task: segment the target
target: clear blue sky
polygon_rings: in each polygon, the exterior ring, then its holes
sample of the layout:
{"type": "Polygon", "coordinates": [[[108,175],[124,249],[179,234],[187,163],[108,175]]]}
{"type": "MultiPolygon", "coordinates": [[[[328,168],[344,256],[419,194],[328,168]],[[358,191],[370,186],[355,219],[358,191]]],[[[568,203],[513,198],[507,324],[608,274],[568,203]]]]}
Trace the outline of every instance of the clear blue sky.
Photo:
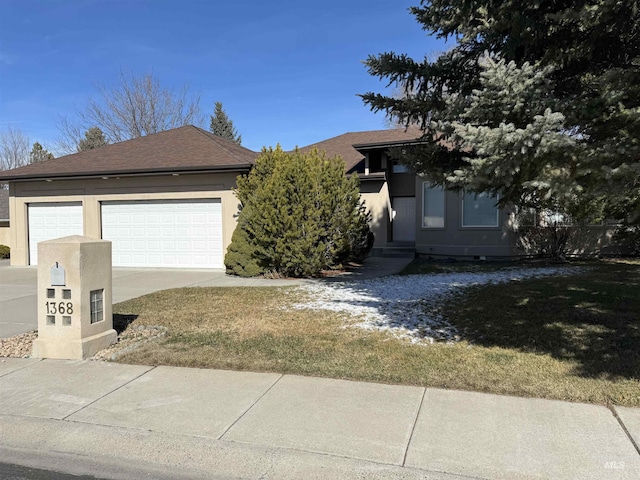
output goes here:
{"type": "Polygon", "coordinates": [[[1,0],[0,5],[0,130],[10,125],[24,131],[32,142],[38,141],[53,149],[57,135],[56,118],[58,114],[71,114],[96,92],[94,83],[116,84],[120,68],[140,74],[152,71],[165,86],[178,88],[188,81],[191,91],[201,95],[201,107],[208,117],[215,101],[220,101],[242,137],[244,146],[254,150],[278,143],[288,149],[322,140],[345,132],[384,128],[384,116],[371,113],[356,94],[384,90],[385,84],[370,76],[361,62],[370,54],[393,51],[406,53],[420,59],[444,50],[444,42],[428,37],[407,9],[419,0],[350,0],[315,2],[303,0],[39,0],[1,0]]]}

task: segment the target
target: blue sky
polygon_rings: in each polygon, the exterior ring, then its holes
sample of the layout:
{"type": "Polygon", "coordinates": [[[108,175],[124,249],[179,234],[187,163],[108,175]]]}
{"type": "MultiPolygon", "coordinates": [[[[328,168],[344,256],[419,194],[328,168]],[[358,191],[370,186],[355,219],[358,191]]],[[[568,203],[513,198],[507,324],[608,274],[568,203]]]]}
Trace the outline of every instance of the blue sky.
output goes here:
{"type": "Polygon", "coordinates": [[[369,55],[389,51],[406,53],[415,58],[436,54],[445,48],[444,42],[428,36],[407,10],[419,0],[352,0],[313,2],[302,0],[233,1],[203,0],[47,0],[1,0],[0,5],[0,131],[10,125],[25,132],[32,142],[37,141],[52,149],[57,136],[56,119],[58,115],[70,115],[96,93],[95,82],[115,86],[121,69],[138,74],[153,72],[164,86],[178,88],[189,82],[191,92],[200,94],[203,113],[210,116],[215,101],[220,101],[242,137],[244,146],[254,150],[279,143],[286,149],[305,145],[347,132],[385,128],[383,115],[371,113],[356,94],[384,90],[385,84],[370,76],[361,62],[369,55]]]}

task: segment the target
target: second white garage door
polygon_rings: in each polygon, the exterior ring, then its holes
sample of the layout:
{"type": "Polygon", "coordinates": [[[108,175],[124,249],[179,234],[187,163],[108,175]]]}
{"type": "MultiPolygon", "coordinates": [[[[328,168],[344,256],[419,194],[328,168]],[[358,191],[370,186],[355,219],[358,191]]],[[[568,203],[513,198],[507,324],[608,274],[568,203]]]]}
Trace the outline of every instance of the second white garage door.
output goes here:
{"type": "Polygon", "coordinates": [[[181,200],[102,202],[102,239],[113,241],[113,266],[150,267],[211,268],[223,268],[222,215],[220,200],[207,200],[181,200]]]}

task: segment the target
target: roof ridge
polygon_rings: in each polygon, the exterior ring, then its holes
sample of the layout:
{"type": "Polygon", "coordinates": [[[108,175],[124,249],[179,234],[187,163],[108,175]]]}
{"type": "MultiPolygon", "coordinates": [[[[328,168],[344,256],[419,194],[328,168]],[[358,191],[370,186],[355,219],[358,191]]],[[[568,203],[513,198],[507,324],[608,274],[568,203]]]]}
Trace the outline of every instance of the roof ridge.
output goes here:
{"type": "Polygon", "coordinates": [[[243,149],[251,153],[256,154],[259,152],[256,152],[240,145],[236,144],[230,140],[224,138],[214,134],[194,125],[189,125],[192,127],[199,133],[209,140],[214,142],[223,148],[229,153],[236,158],[236,152],[233,152],[232,149],[228,148],[232,144],[239,148],[243,149]],[[224,140],[221,142],[218,140],[224,140]]]}
{"type": "MultiPolygon", "coordinates": [[[[347,132],[328,138],[307,144],[303,146],[296,146],[301,149],[307,148],[329,142],[334,141],[338,139],[350,136],[364,136],[368,134],[379,134],[383,132],[400,132],[404,134],[412,135],[411,128],[400,127],[400,128],[381,129],[373,130],[353,131],[347,132]]],[[[414,137],[415,139],[420,138],[420,134],[419,136],[414,137]]],[[[353,144],[358,144],[361,142],[356,142],[353,144]]]]}

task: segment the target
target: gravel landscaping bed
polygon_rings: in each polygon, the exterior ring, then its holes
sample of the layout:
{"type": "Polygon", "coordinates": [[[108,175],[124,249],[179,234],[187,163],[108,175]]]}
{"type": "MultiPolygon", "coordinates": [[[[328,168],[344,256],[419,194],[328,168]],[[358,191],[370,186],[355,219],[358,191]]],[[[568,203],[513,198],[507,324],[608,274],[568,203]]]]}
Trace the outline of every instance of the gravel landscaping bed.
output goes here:
{"type": "Polygon", "coordinates": [[[0,357],[4,357],[27,358],[31,356],[32,346],[34,341],[37,337],[37,333],[36,330],[4,339],[0,339],[0,357]]]}
{"type": "MultiPolygon", "coordinates": [[[[119,335],[117,343],[109,347],[98,352],[92,359],[95,360],[114,360],[148,342],[163,337],[166,333],[166,328],[161,326],[143,326],[145,325],[125,330],[119,335]]],[[[0,339],[0,358],[4,357],[27,358],[31,356],[33,343],[37,337],[37,332],[33,331],[4,339],[0,339]]]]}
{"type": "Polygon", "coordinates": [[[376,330],[388,332],[398,338],[406,339],[413,343],[454,342],[462,340],[456,328],[438,314],[438,305],[451,296],[459,293],[465,288],[478,285],[506,283],[536,277],[579,274],[585,270],[579,267],[544,267],[540,268],[512,269],[492,272],[435,274],[423,275],[391,276],[368,280],[345,282],[319,283],[297,287],[313,299],[309,302],[295,304],[296,309],[329,310],[347,314],[355,320],[353,326],[367,330],[376,330]]]}

